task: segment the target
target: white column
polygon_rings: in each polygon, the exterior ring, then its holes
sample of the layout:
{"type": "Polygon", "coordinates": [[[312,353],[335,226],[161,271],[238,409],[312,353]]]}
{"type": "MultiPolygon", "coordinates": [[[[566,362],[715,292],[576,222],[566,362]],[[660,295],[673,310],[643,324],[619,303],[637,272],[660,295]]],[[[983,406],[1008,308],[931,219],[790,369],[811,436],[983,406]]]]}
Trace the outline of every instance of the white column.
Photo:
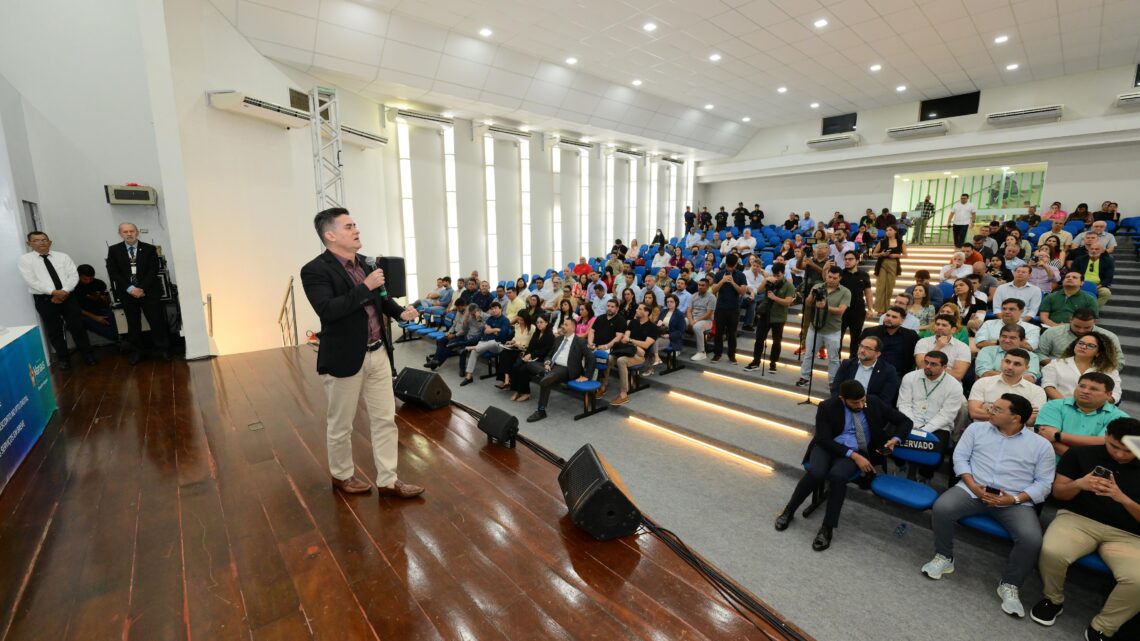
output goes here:
{"type": "Polygon", "coordinates": [[[483,137],[472,135],[473,122],[467,120],[456,120],[454,124],[455,134],[456,184],[459,242],[459,254],[460,268],[465,276],[476,269],[483,280],[491,281],[492,291],[498,280],[489,279],[487,256],[487,230],[485,212],[485,174],[483,164],[483,137]]]}
{"type": "Polygon", "coordinates": [[[520,173],[518,143],[516,139],[495,138],[495,176],[497,215],[498,263],[500,279],[515,279],[526,271],[522,264],[521,228],[520,173]]]}

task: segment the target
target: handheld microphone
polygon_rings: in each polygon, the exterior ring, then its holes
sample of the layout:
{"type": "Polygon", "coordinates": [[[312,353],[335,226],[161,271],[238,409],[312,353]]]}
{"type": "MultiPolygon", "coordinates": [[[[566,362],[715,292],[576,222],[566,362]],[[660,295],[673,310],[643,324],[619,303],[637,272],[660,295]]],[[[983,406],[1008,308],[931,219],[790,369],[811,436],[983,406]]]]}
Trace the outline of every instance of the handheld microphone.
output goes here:
{"type": "MultiPolygon", "coordinates": [[[[376,269],[378,265],[376,257],[368,256],[364,256],[364,262],[372,270],[376,269]]],[[[380,285],[376,290],[376,294],[381,297],[387,297],[386,287],[384,285],[380,285]]]]}

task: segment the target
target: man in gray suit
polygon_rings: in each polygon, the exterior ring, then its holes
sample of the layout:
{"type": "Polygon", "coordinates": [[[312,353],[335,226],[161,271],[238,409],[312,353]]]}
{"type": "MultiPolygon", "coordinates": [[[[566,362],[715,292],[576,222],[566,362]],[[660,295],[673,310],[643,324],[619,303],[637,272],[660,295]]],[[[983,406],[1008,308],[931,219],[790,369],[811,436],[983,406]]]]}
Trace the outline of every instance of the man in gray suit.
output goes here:
{"type": "Polygon", "coordinates": [[[533,363],[527,368],[534,367],[532,373],[539,377],[540,392],[537,410],[527,418],[527,422],[536,422],[547,418],[545,409],[553,386],[572,380],[582,382],[588,380],[588,375],[593,369],[595,356],[588,348],[585,339],[575,335],[575,321],[568,317],[562,320],[561,334],[562,338],[555,347],[550,359],[541,364],[541,371],[538,363],[533,363]]]}

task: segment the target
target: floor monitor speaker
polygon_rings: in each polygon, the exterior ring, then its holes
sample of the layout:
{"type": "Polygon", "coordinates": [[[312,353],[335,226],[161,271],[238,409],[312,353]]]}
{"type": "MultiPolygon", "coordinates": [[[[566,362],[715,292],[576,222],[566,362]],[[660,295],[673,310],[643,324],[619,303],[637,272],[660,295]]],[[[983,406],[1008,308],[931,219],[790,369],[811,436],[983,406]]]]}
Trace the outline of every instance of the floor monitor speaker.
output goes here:
{"type": "Polygon", "coordinates": [[[596,452],[592,445],[586,444],[574,454],[559,474],[558,480],[573,523],[598,540],[607,540],[632,534],[637,531],[642,522],[642,516],[630,498],[624,485],[616,472],[601,455],[596,452]]]}
{"type": "Polygon", "coordinates": [[[489,443],[495,443],[514,449],[519,428],[518,418],[497,407],[489,406],[478,423],[478,428],[487,435],[489,443]]]}
{"type": "Polygon", "coordinates": [[[404,368],[399,374],[395,383],[395,395],[406,403],[417,404],[432,409],[436,409],[447,406],[451,399],[451,391],[440,375],[434,372],[410,368],[404,368]]]}

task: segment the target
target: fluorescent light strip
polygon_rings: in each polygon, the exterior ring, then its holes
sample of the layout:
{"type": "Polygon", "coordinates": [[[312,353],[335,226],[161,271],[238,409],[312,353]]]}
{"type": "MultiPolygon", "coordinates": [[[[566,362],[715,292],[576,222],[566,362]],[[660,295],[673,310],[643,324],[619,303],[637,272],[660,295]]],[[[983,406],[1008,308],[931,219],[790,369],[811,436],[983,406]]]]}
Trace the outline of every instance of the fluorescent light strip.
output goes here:
{"type": "Polygon", "coordinates": [[[531,217],[530,150],[529,140],[523,139],[518,142],[519,149],[520,177],[522,269],[524,273],[531,273],[532,261],[531,240],[531,228],[532,222],[531,217]]]}
{"type": "Polygon", "coordinates": [[[588,153],[582,152],[579,157],[580,170],[579,175],[580,194],[579,201],[579,224],[580,256],[589,256],[589,220],[590,216],[589,205],[590,181],[589,182],[590,161],[588,153]]]}
{"type": "Polygon", "coordinates": [[[638,426],[653,429],[692,445],[712,451],[719,455],[727,457],[733,460],[757,467],[767,472],[773,472],[774,468],[756,460],[681,433],[651,422],[630,415],[629,421],[638,426]]]}
{"type": "Polygon", "coordinates": [[[405,259],[405,283],[409,292],[418,292],[414,205],[410,157],[409,128],[408,124],[402,120],[397,122],[397,144],[398,148],[401,208],[405,259]]]}
{"type": "Polygon", "coordinates": [[[494,138],[487,134],[484,138],[484,152],[487,238],[488,281],[496,285],[498,281],[497,236],[497,220],[494,159],[494,138]]]}
{"type": "Polygon", "coordinates": [[[459,251],[458,228],[456,173],[454,138],[454,127],[446,127],[442,130],[444,149],[445,187],[445,198],[447,221],[447,242],[449,265],[449,273],[454,277],[459,275],[459,251]]]}
{"type": "MultiPolygon", "coordinates": [[[[638,174],[641,162],[630,159],[628,160],[629,178],[629,182],[627,198],[628,214],[628,238],[632,239],[637,237],[637,228],[638,188],[638,174]]],[[[610,242],[608,238],[606,242],[610,242]]]]}
{"type": "MultiPolygon", "coordinates": [[[[703,374],[713,378],[759,389],[766,393],[775,393],[786,397],[798,399],[802,398],[805,394],[756,382],[743,380],[738,378],[732,377],[709,371],[704,371],[703,374]]],[[[825,398],[812,395],[811,399],[817,401],[823,401],[825,398]]]]}
{"type": "Polygon", "coordinates": [[[675,391],[670,391],[669,396],[681,399],[685,401],[705,407],[732,416],[745,419],[759,424],[768,427],[786,431],[795,435],[806,438],[810,437],[810,434],[804,430],[732,409],[726,408],[704,400],[689,396],[685,394],[675,391]]]}
{"type": "Polygon", "coordinates": [[[561,271],[563,262],[562,239],[561,174],[561,149],[557,146],[552,146],[552,154],[551,161],[552,165],[553,183],[552,193],[553,197],[552,224],[553,263],[557,271],[561,271]]]}

